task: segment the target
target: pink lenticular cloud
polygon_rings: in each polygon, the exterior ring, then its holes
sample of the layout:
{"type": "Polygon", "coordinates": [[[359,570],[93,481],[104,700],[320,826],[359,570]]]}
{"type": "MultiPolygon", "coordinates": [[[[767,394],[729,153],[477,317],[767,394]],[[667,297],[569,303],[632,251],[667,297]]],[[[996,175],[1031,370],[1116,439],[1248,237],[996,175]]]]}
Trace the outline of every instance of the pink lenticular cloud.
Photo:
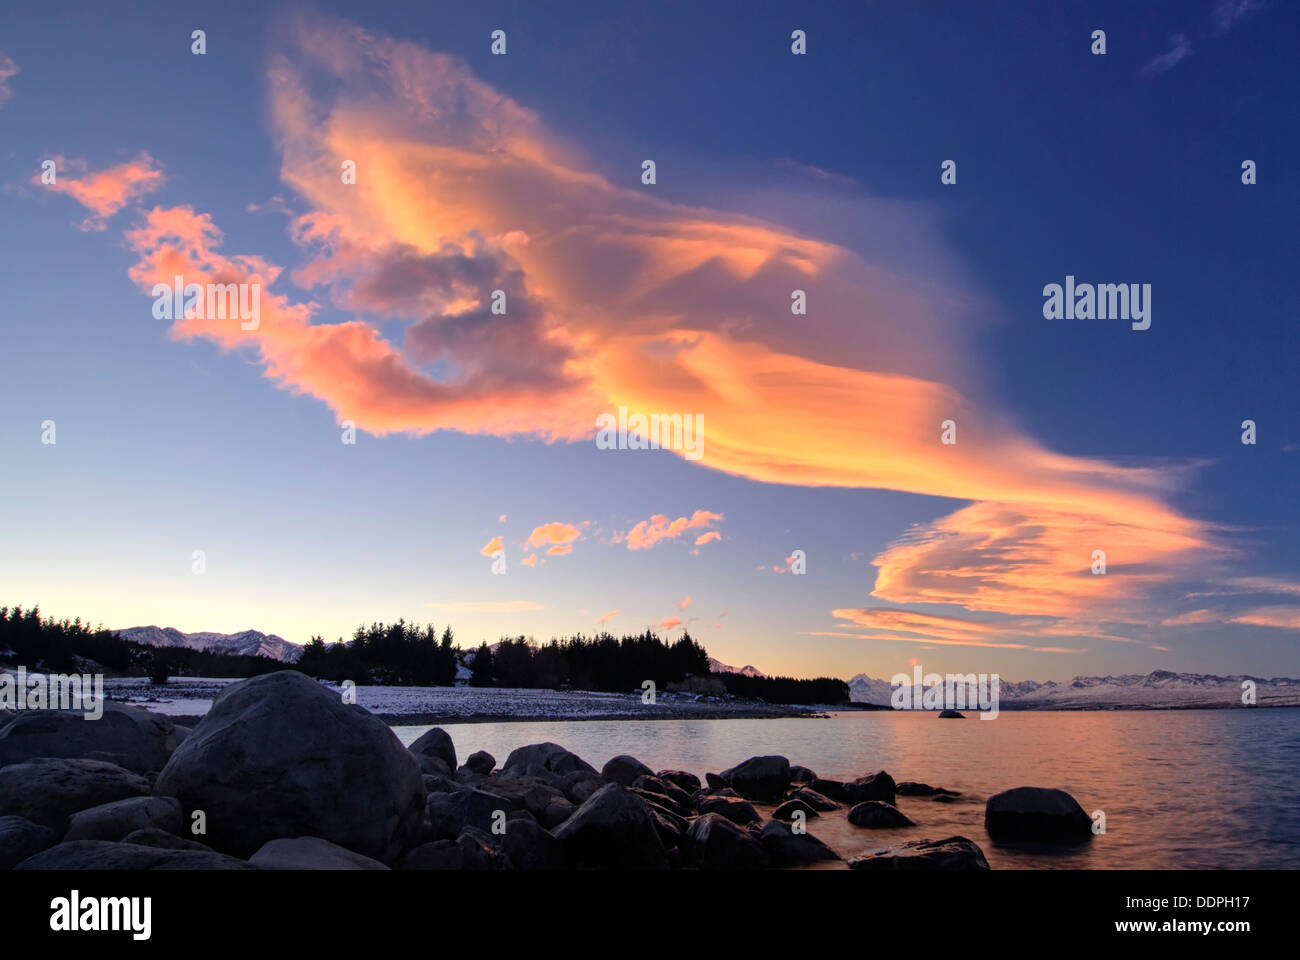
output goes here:
{"type": "Polygon", "coordinates": [[[101,231],[106,229],[106,221],[119,211],[128,203],[160,188],[163,182],[163,174],[148,153],[141,152],[132,160],[95,173],[86,173],[74,178],[69,175],[70,171],[86,171],[85,162],[77,160],[68,160],[61,156],[52,157],[56,165],[56,179],[54,183],[42,184],[40,174],[35,175],[32,182],[54,191],[70,196],[91,211],[91,215],[81,222],[80,229],[87,231],[101,231]]]}

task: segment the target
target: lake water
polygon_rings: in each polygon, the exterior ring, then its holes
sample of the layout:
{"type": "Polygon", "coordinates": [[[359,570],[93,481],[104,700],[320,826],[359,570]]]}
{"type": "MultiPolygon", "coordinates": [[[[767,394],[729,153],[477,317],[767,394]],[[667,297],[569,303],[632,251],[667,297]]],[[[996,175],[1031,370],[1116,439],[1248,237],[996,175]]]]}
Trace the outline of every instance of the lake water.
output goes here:
{"type": "MultiPolygon", "coordinates": [[[[809,821],[809,830],[845,857],[904,840],[964,835],[980,845],[993,868],[1075,869],[1298,868],[1300,855],[1300,708],[1099,712],[1003,712],[996,720],[940,720],[933,714],[886,711],[836,713],[825,719],[614,721],[446,724],[461,762],[474,750],[488,750],[501,764],[514,747],[545,741],[558,742],[599,769],[612,755],[631,754],[655,770],[674,767],[703,777],[758,754],[779,754],[832,779],[848,779],[883,768],[898,781],[914,780],[962,791],[958,803],[939,803],[923,798],[899,797],[899,806],[918,826],[901,830],[866,830],[849,825],[842,811],[809,821]],[[1070,792],[1089,814],[1104,810],[1107,832],[1074,849],[1050,850],[993,845],[983,828],[984,802],[991,794],[1017,786],[1056,787],[1070,792]]],[[[404,744],[412,743],[428,726],[394,727],[404,744]]]]}

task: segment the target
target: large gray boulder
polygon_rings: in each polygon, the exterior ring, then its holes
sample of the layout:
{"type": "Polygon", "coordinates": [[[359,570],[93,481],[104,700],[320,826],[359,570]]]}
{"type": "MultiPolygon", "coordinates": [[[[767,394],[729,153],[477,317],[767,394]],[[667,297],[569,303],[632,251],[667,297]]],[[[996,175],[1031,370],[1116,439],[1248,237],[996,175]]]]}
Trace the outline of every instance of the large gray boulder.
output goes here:
{"type": "Polygon", "coordinates": [[[12,721],[0,727],[0,767],[40,757],[95,759],[112,763],[137,773],[160,771],[179,741],[172,723],[166,717],[134,707],[106,700],[102,716],[97,719],[87,719],[80,711],[38,710],[18,712],[12,721]]]}
{"type": "Polygon", "coordinates": [[[172,797],[141,796],[115,801],[78,812],[70,818],[64,841],[85,840],[98,840],[119,841],[136,830],[153,827],[174,834],[180,834],[183,824],[180,802],[172,797]]]}
{"type": "Polygon", "coordinates": [[[216,849],[246,858],[272,839],[314,835],[382,862],[390,862],[415,842],[421,823],[426,795],[418,762],[383,722],[297,671],[282,671],[248,679],[226,688],[160,773],[152,793],[179,798],[187,817],[197,809],[206,813],[206,842],[216,849]]]}
{"type": "Polygon", "coordinates": [[[553,832],[563,844],[570,865],[580,868],[654,869],[668,869],[668,859],[653,816],[643,800],[617,784],[611,783],[598,790],[553,832]]]}
{"type": "Polygon", "coordinates": [[[85,840],[56,845],[17,864],[15,870],[240,870],[252,868],[244,861],[215,852],[167,849],[133,843],[85,840]]]}
{"type": "Polygon", "coordinates": [[[1075,799],[1065,791],[1051,788],[1019,787],[995,795],[986,802],[985,827],[990,837],[996,840],[1062,841],[1066,842],[1089,840],[1092,835],[1092,821],[1075,799]]]}
{"type": "Polygon", "coordinates": [[[20,862],[55,844],[58,838],[54,831],[47,827],[18,816],[2,816],[0,820],[0,870],[9,870],[20,862]]]}
{"type": "Polygon", "coordinates": [[[76,812],[129,797],[148,795],[150,788],[149,780],[111,763],[89,759],[39,758],[0,768],[0,816],[15,815],[49,827],[61,836],[66,829],[68,817],[76,812]]]}
{"type": "Polygon", "coordinates": [[[857,870],[903,871],[924,870],[990,870],[989,865],[978,845],[963,837],[955,836],[940,840],[930,841],[913,841],[867,852],[848,861],[848,867],[857,870]]]}
{"type": "Polygon", "coordinates": [[[811,834],[796,832],[787,824],[774,820],[765,824],[759,834],[759,839],[773,866],[783,867],[800,866],[823,861],[841,860],[840,856],[826,844],[811,834]]]}
{"type": "Polygon", "coordinates": [[[373,859],[354,852],[317,837],[283,838],[272,840],[263,845],[249,860],[249,864],[260,869],[279,870],[388,870],[387,866],[373,859]]]}
{"type": "Polygon", "coordinates": [[[691,824],[684,844],[690,862],[699,869],[712,870],[760,869],[767,867],[769,858],[762,844],[754,834],[716,813],[707,813],[695,819],[691,824]]]}
{"type": "Polygon", "coordinates": [[[782,756],[756,756],[722,772],[719,776],[745,799],[767,802],[780,802],[791,781],[791,769],[788,759],[782,756]]]}

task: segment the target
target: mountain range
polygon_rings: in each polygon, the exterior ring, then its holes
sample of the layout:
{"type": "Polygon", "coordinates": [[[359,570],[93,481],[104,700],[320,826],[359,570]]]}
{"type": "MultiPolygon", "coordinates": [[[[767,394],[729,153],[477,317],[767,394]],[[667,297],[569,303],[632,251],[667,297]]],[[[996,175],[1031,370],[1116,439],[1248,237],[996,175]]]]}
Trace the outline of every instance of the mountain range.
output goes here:
{"type": "Polygon", "coordinates": [[[178,647],[229,655],[261,656],[287,663],[295,663],[301,656],[304,648],[275,635],[268,635],[255,630],[248,630],[231,634],[207,632],[185,633],[170,627],[140,626],[114,631],[121,639],[156,647],[178,647]]]}
{"type": "MultiPolygon", "coordinates": [[[[1159,670],[1143,675],[1077,677],[1066,682],[998,681],[999,709],[1140,709],[1233,707],[1242,705],[1243,682],[1254,682],[1256,706],[1300,706],[1300,680],[1287,678],[1265,678],[1181,673],[1159,670]]],[[[889,705],[894,688],[890,681],[859,674],[848,681],[852,701],[877,705],[889,705]]],[[[923,688],[913,688],[916,695],[923,688]]]]}

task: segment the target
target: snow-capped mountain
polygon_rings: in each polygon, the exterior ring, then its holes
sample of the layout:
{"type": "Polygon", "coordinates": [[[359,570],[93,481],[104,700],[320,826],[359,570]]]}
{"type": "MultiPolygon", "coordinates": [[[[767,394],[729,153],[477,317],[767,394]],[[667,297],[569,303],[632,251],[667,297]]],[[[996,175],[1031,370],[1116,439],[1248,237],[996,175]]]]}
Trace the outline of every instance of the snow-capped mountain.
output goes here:
{"type": "Polygon", "coordinates": [[[255,630],[248,630],[232,634],[224,634],[209,632],[183,633],[173,628],[160,628],[156,626],[141,626],[114,631],[121,639],[156,647],[179,647],[228,655],[262,656],[288,663],[294,663],[302,656],[303,648],[275,635],[268,635],[255,630]]]}
{"type": "MultiPolygon", "coordinates": [[[[1149,674],[1096,677],[1077,677],[1067,682],[999,681],[999,709],[1119,709],[1212,708],[1241,706],[1245,681],[1253,682],[1256,706],[1300,706],[1300,679],[1208,675],[1155,671],[1149,674]]],[[[859,674],[848,680],[852,701],[889,706],[893,689],[890,681],[859,674]]]]}
{"type": "Polygon", "coordinates": [[[746,665],[738,668],[730,665],[724,664],[709,656],[708,661],[710,671],[716,673],[726,673],[739,674],[751,677],[764,677],[764,674],[751,665],[746,665]]]}

